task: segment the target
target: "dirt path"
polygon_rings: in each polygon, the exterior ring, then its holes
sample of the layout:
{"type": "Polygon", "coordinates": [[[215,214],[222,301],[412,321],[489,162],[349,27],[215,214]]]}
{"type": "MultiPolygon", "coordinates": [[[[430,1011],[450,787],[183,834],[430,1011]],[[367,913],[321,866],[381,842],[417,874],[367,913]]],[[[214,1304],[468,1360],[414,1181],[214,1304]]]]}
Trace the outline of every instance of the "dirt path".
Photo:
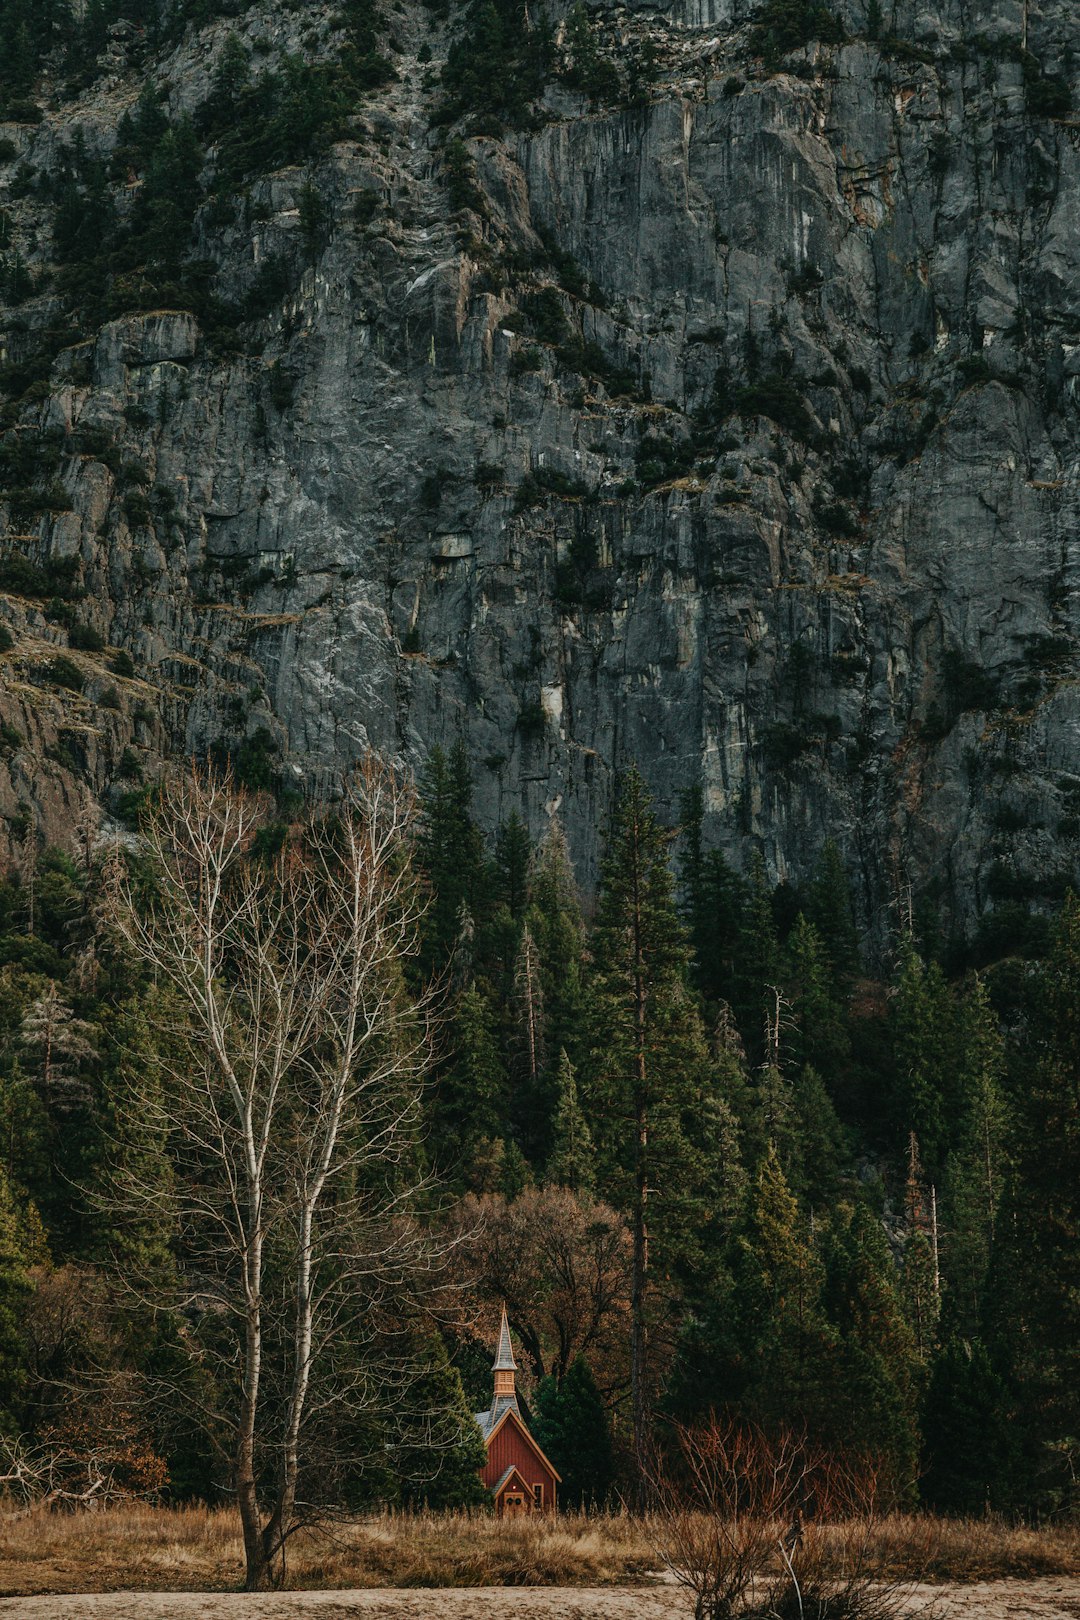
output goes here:
{"type": "MultiPolygon", "coordinates": [[[[679,1590],[665,1586],[648,1588],[484,1588],[375,1590],[251,1595],[244,1594],[124,1593],[87,1596],[42,1596],[0,1599],[0,1617],[16,1620],[478,1620],[687,1620],[691,1607],[679,1590]]],[[[911,1590],[906,1613],[936,1620],[1080,1620],[1080,1580],[1054,1577],[1028,1581],[1006,1580],[961,1587],[920,1587],[911,1590]]]]}

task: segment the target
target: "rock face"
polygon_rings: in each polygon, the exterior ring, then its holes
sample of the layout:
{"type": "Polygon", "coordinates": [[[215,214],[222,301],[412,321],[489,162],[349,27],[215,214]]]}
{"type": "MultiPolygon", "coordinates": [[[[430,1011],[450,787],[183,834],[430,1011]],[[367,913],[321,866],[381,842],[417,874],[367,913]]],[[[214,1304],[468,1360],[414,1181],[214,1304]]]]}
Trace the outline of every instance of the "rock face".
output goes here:
{"type": "MultiPolygon", "coordinates": [[[[867,920],[924,893],[961,932],[994,907],[1051,899],[1074,874],[1080,849],[1080,689],[1077,685],[1080,295],[1080,127],[1041,87],[1067,85],[1080,52],[1080,16],[1068,1],[944,0],[844,12],[845,44],[811,44],[769,65],[754,55],[753,6],[716,0],[592,12],[599,38],[612,53],[651,41],[658,67],[631,105],[604,105],[553,83],[529,129],[469,137],[448,157],[436,71],[452,32],[412,0],[395,20],[398,80],[361,101],[347,134],[313,164],[255,177],[242,210],[201,209],[193,252],[215,264],[220,295],[241,301],[268,261],[292,266],[290,287],[229,346],[213,341],[192,313],[122,314],[53,360],[48,389],[13,406],[8,433],[56,429],[72,444],[60,472],[71,510],[44,511],[6,542],[39,563],[73,557],[87,593],[78,612],[108,646],[130,652],[137,679],[88,670],[80,697],[41,684],[43,649],[66,636],[23,594],[2,599],[16,646],[3,656],[4,702],[82,708],[96,740],[70,779],[106,802],[134,747],[151,773],[162,754],[249,743],[288,778],[324,785],[370,745],[417,765],[432,746],[463,737],[476,766],[476,810],[489,828],[517,807],[535,828],[558,806],[587,884],[617,767],[636,758],[673,822],[684,789],[702,783],[708,836],[740,864],[759,848],[773,877],[802,877],[831,836],[853,867],[867,920]],[[86,433],[95,429],[142,465],[147,499],[133,501],[86,433]],[[303,222],[304,187],[322,198],[318,231],[303,222]],[[120,708],[92,707],[112,687],[120,708]]],[[[47,261],[49,200],[13,183],[19,162],[45,173],[77,129],[106,153],[140,86],[123,64],[36,124],[13,127],[5,207],[31,268],[47,261]]],[[[154,62],[172,117],[200,106],[228,32],[301,50],[297,13],[264,6],[187,34],[154,62]]],[[[55,794],[25,792],[32,727],[6,758],[46,837],[60,836],[55,794]]],[[[47,288],[7,315],[8,345],[49,314],[47,288]]]]}

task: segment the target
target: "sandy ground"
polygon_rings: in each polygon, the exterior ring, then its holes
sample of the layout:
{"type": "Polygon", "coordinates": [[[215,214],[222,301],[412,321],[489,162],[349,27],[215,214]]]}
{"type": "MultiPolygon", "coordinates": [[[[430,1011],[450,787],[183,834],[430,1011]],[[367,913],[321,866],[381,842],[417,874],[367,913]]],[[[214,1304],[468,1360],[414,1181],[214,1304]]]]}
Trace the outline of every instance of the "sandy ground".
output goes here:
{"type": "MultiPolygon", "coordinates": [[[[298,1592],[272,1595],[246,1594],[119,1593],[102,1595],[17,1597],[0,1600],[0,1616],[16,1620],[480,1620],[686,1620],[692,1609],[685,1595],[670,1586],[607,1588],[476,1588],[298,1592]]],[[[1033,1580],[1003,1580],[972,1585],[911,1588],[907,1600],[907,1614],[937,1620],[1080,1620],[1080,1579],[1051,1577],[1033,1580]]]]}

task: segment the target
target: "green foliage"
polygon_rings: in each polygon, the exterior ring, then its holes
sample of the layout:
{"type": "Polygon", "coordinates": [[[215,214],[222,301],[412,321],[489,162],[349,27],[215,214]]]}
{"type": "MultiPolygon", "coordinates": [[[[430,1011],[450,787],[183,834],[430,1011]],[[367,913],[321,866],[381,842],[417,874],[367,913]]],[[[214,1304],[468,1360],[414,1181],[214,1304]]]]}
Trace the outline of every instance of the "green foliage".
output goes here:
{"type": "Polygon", "coordinates": [[[471,1181],[480,1163],[479,1150],[502,1139],[509,1095],[508,1075],[498,1046],[496,1017],[489,997],[474,980],[456,996],[448,1034],[449,1057],[438,1070],[434,1108],[440,1165],[444,1173],[471,1181]]]}
{"type": "Polygon", "coordinates": [[[73,649],[91,652],[101,652],[105,645],[103,636],[93,627],[80,622],[75,622],[69,628],[69,644],[73,649]]]}
{"type": "Polygon", "coordinates": [[[0,1164],[0,1437],[16,1433],[29,1370],[29,1349],[20,1330],[31,1287],[29,1268],[32,1257],[26,1227],[33,1224],[35,1212],[29,1203],[20,1210],[4,1168],[0,1164]]]}
{"type": "Polygon", "coordinates": [[[1018,1457],[1010,1420],[1010,1395],[981,1341],[949,1340],[935,1359],[922,1410],[923,1461],[921,1487],[924,1502],[939,1513],[978,1517],[992,1510],[1008,1510],[1014,1501],[1013,1488],[1018,1457]]]}
{"type": "Polygon", "coordinates": [[[435,1335],[422,1347],[426,1366],[411,1383],[406,1410],[400,1414],[401,1435],[394,1449],[393,1474],[400,1483],[401,1499],[406,1506],[437,1511],[482,1505],[489,1497],[478,1476],[486,1460],[486,1447],[465,1395],[459,1371],[451,1365],[443,1341],[435,1335]]]}
{"type": "Polygon", "coordinates": [[[949,1121],[958,1093],[958,1032],[955,1005],[940,965],[922,960],[910,935],[901,944],[900,969],[891,1009],[899,1088],[894,1103],[898,1140],[905,1143],[912,1131],[916,1134],[924,1165],[935,1179],[944,1166],[949,1121]]]}
{"type": "Polygon", "coordinates": [[[751,38],[751,47],[755,53],[764,56],[769,67],[775,68],[783,56],[813,41],[829,44],[842,42],[846,36],[842,22],[827,6],[814,0],[767,0],[757,14],[751,38]]]}
{"type": "Polygon", "coordinates": [[[529,889],[529,874],[532,846],[527,827],[515,808],[499,828],[495,839],[495,869],[498,898],[515,920],[522,916],[528,901],[529,889]]]}
{"type": "Polygon", "coordinates": [[[575,1071],[564,1048],[559,1054],[556,1100],[553,1121],[553,1148],[546,1167],[549,1180],[570,1189],[575,1194],[592,1191],[595,1180],[595,1155],[591,1132],[579,1101],[575,1071]]]}
{"type": "MultiPolygon", "coordinates": [[[[671,844],[637,772],[626,772],[611,816],[594,919],[585,922],[565,838],[553,819],[535,846],[521,812],[510,808],[489,850],[473,816],[469,759],[460,745],[433,756],[423,776],[419,864],[431,899],[418,975],[442,974],[447,1018],[428,1090],[426,1156],[452,1189],[513,1194],[533,1181],[558,1200],[595,1188],[633,1229],[644,1189],[651,1254],[642,1315],[659,1351],[645,1362],[651,1398],[688,1418],[713,1405],[772,1423],[805,1424],[817,1441],[881,1457],[888,1486],[912,1502],[921,1465],[923,1500],[944,1511],[1072,1509],[1071,1448],[1080,1426],[1075,1279],[1080,1247],[1077,1051],[1080,907],[1069,898],[1046,943],[1036,930],[984,977],[951,982],[925,945],[902,939],[891,986],[864,976],[847,871],[837,847],[826,845],[810,875],[774,886],[760,858],[740,871],[710,844],[706,794],[692,790],[683,804],[676,903],[671,844]]],[[[110,1255],[145,1269],[172,1265],[173,1234],[108,1203],[110,1180],[128,1174],[168,1191],[169,1162],[152,1107],[131,1107],[169,1083],[173,1013],[99,928],[97,870],[56,850],[35,856],[28,814],[11,818],[17,860],[0,884],[0,1417],[33,1426],[47,1402],[22,1329],[35,1267],[46,1254],[91,1272],[110,1255]]],[[[407,1401],[356,1438],[358,1465],[348,1500],[388,1499],[437,1507],[480,1501],[478,1436],[441,1343],[417,1342],[420,1376],[407,1401]]],[[[607,1321],[605,1346],[536,1391],[537,1435],[564,1477],[563,1502],[603,1502],[613,1477],[609,1437],[626,1406],[624,1305],[607,1321]]],[[[175,1329],[128,1322],[118,1328],[125,1374],[176,1372],[175,1329]]],[[[217,1475],[190,1431],[174,1416],[163,1440],[179,1489],[206,1492],[217,1475]]],[[[257,786],[272,782],[279,764],[270,740],[256,730],[244,771],[257,786]]],[[[267,828],[253,855],[264,860],[282,848],[284,822],[267,828]]],[[[12,467],[24,453],[50,477],[48,445],[6,451],[12,467]]],[[[83,1377],[87,1346],[71,1348],[63,1377],[83,1377]]],[[[134,786],[143,752],[129,748],[118,767],[134,786]]]]}
{"type": "Polygon", "coordinates": [[[1080,1432],[1080,1295],[1075,1282],[1080,1270],[1080,983],[1080,901],[1070,893],[1057,920],[1048,955],[1035,976],[1027,1009],[1035,1038],[1014,1079],[1013,1102],[1018,1114],[1015,1138],[1017,1172],[1009,1187],[992,1262],[993,1286],[989,1294],[1000,1359],[1017,1387],[1025,1494],[1056,1513],[1074,1511],[1077,1504],[1072,1449],[1080,1432]]]}
{"type": "Polygon", "coordinates": [[[918,1472],[918,1366],[913,1336],[905,1315],[889,1248],[881,1224],[865,1206],[840,1205],[831,1219],[823,1244],[824,1268],[823,1309],[839,1336],[826,1428],[835,1443],[845,1448],[864,1448],[884,1461],[887,1471],[885,1483],[892,1486],[900,1501],[913,1502],[918,1472]]]}
{"type": "Polygon", "coordinates": [[[296,55],[284,55],[277,66],[252,77],[236,50],[224,52],[211,94],[199,109],[196,123],[202,138],[215,145],[217,186],[232,190],[249,177],[290,164],[317,158],[339,131],[358,94],[394,76],[388,62],[376,55],[355,59],[354,68],[362,78],[370,74],[372,82],[359,84],[346,67],[307,61],[296,55]]]}
{"type": "Polygon", "coordinates": [[[444,123],[452,123],[466,116],[478,133],[498,133],[504,126],[525,123],[547,80],[555,59],[553,36],[545,14],[533,23],[522,0],[473,0],[463,19],[462,31],[451,45],[442,74],[444,96],[439,116],[444,123]]]}
{"type": "Polygon", "coordinates": [[[565,33],[566,60],[561,75],[565,83],[593,101],[601,103],[618,100],[622,91],[622,79],[616,64],[603,53],[597,29],[584,5],[578,0],[568,14],[565,33]]]}
{"type": "Polygon", "coordinates": [[[603,1507],[613,1484],[614,1466],[608,1414],[587,1361],[579,1356],[571,1365],[561,1383],[550,1376],[541,1381],[536,1393],[533,1431],[539,1444],[562,1478],[559,1494],[560,1506],[574,1508],[603,1507]]]}
{"type": "Polygon", "coordinates": [[[636,451],[635,464],[636,475],[643,488],[649,489],[682,477],[692,469],[696,458],[694,446],[690,440],[678,440],[671,435],[650,430],[640,440],[636,451]]]}
{"type": "Polygon", "coordinates": [[[743,1399],[764,1421],[775,1421],[785,1410],[804,1422],[820,1425],[825,1405],[821,1379],[832,1335],[821,1305],[823,1266],[809,1235],[809,1228],[786,1182],[775,1147],[770,1145],[756,1177],[734,1257],[734,1312],[740,1363],[745,1367],[743,1399]]]}
{"type": "Polygon", "coordinates": [[[61,655],[52,660],[48,668],[48,677],[54,685],[76,692],[81,692],[85,685],[85,676],[79,665],[67,657],[61,655]]]}
{"type": "Polygon", "coordinates": [[[419,863],[432,889],[432,902],[424,919],[422,961],[426,969],[440,970],[446,965],[460,937],[466,918],[476,919],[484,864],[482,840],[471,816],[471,776],[467,753],[459,740],[447,755],[439,748],[431,753],[421,784],[423,810],[419,844],[419,863]]]}
{"type": "Polygon", "coordinates": [[[482,216],[486,216],[488,209],[486,200],[477,183],[476,169],[471,152],[462,139],[455,137],[446,142],[443,152],[443,163],[451,206],[454,210],[471,209],[482,216]]]}
{"type": "Polygon", "coordinates": [[[1026,109],[1033,118],[1044,119],[1055,119],[1066,118],[1072,110],[1073,102],[1069,81],[1062,74],[1050,75],[1044,73],[1039,63],[1025,52],[1022,62],[1026,109]]]}
{"type": "Polygon", "coordinates": [[[299,192],[298,209],[301,235],[309,262],[314,264],[329,237],[330,216],[318,188],[306,181],[299,192]]]}
{"type": "Polygon", "coordinates": [[[815,445],[821,437],[814,419],[799,388],[787,378],[777,373],[771,373],[749,383],[736,393],[735,407],[743,416],[764,415],[806,444],[815,445]]]}
{"type": "Polygon", "coordinates": [[[677,910],[668,854],[670,838],[658,822],[641,775],[632,767],[620,782],[604,853],[593,938],[593,1041],[583,1088],[596,1144],[598,1189],[606,1199],[639,1215],[647,1187],[663,1185],[665,1192],[654,1213],[656,1251],[666,1270],[687,1261],[694,1249],[696,1228],[706,1216],[708,1170],[696,1120],[704,1101],[715,1091],[701,1020],[689,992],[689,950],[677,910]]]}
{"type": "Polygon", "coordinates": [[[72,39],[75,33],[72,12],[66,0],[42,0],[41,4],[29,0],[6,0],[0,11],[0,116],[14,120],[28,121],[27,114],[31,107],[34,121],[40,119],[40,110],[25,101],[32,90],[45,58],[52,52],[72,39]]]}

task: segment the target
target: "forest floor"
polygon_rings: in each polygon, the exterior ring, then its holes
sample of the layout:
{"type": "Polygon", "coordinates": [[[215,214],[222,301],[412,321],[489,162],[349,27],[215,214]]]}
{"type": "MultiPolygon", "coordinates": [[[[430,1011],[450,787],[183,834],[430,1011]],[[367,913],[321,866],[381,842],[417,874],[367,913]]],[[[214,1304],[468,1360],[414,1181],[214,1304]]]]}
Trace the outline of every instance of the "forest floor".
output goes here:
{"type": "MultiPolygon", "coordinates": [[[[669,1577],[658,1574],[663,1536],[656,1522],[623,1514],[508,1520],[473,1513],[374,1515],[306,1532],[291,1543],[286,1593],[250,1596],[236,1592],[243,1561],[236,1517],[229,1509],[131,1507],[72,1516],[31,1511],[0,1513],[0,1620],[240,1620],[283,1620],[311,1615],[314,1620],[589,1620],[679,1620],[690,1613],[689,1601],[669,1577]]],[[[1035,1531],[994,1520],[942,1520],[923,1515],[895,1515],[874,1526],[869,1570],[881,1581],[925,1582],[905,1588],[908,1614],[1015,1620],[1028,1615],[1044,1620],[1080,1620],[1080,1526],[1035,1531]]]]}

